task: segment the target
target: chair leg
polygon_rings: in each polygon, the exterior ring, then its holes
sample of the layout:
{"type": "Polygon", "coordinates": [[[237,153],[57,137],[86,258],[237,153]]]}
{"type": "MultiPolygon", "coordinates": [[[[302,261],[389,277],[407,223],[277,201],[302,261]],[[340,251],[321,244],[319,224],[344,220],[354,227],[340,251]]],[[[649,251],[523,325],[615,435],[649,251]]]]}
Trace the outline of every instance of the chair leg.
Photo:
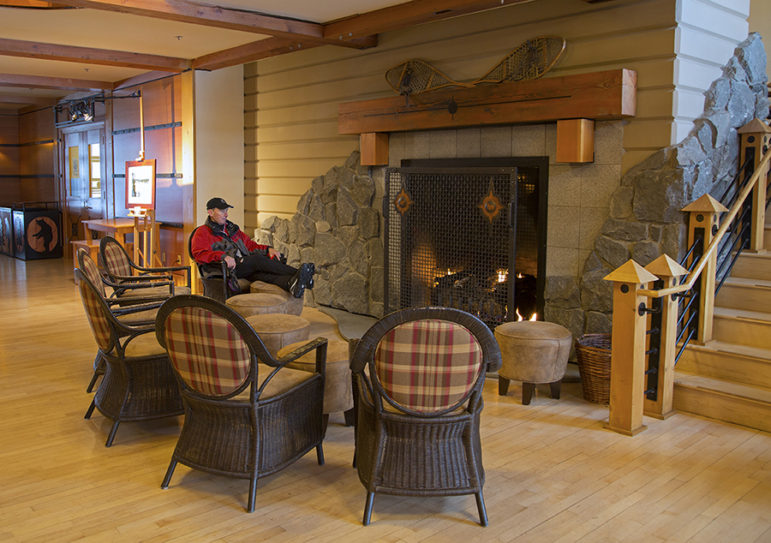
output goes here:
{"type": "Polygon", "coordinates": [[[161,486],[162,489],[167,489],[170,483],[171,478],[175,469],[177,462],[174,458],[172,458],[162,483],[161,486]]]}
{"type": "Polygon", "coordinates": [[[371,515],[373,506],[374,496],[374,492],[368,492],[367,495],[363,517],[363,525],[365,526],[369,525],[371,519],[371,515]]]}
{"type": "Polygon", "coordinates": [[[92,400],[92,401],[84,417],[84,419],[90,419],[91,416],[95,408],[95,400],[92,400]]]}
{"type": "Polygon", "coordinates": [[[480,522],[480,526],[488,526],[488,520],[483,496],[481,490],[475,494],[479,514],[480,522]]]}
{"type": "Polygon", "coordinates": [[[320,442],[316,447],[317,459],[319,465],[324,465],[325,461],[324,456],[322,445],[320,442]]]}
{"type": "Polygon", "coordinates": [[[355,423],[355,416],[354,409],[352,408],[344,412],[344,423],[346,427],[353,426],[355,423]]]}
{"type": "Polygon", "coordinates": [[[560,381],[556,381],[549,384],[550,388],[550,392],[551,398],[556,399],[560,399],[561,385],[561,379],[560,381]]]}
{"type": "Polygon", "coordinates": [[[529,405],[534,394],[535,390],[535,384],[531,383],[523,382],[522,385],[522,405],[529,405]]]}
{"type": "Polygon", "coordinates": [[[109,447],[111,446],[117,431],[120,421],[116,420],[113,425],[108,436],[107,440],[105,444],[105,447],[109,447]]]}
{"type": "Polygon", "coordinates": [[[509,385],[509,379],[503,377],[499,375],[499,384],[498,382],[499,394],[500,396],[504,396],[507,394],[509,385]]]}
{"type": "Polygon", "coordinates": [[[91,393],[100,375],[100,374],[95,371],[92,377],[86,390],[87,390],[88,393],[91,393]]]}
{"type": "Polygon", "coordinates": [[[255,509],[256,495],[257,482],[257,478],[256,474],[252,476],[250,481],[249,498],[247,508],[247,513],[253,513],[255,509]]]}

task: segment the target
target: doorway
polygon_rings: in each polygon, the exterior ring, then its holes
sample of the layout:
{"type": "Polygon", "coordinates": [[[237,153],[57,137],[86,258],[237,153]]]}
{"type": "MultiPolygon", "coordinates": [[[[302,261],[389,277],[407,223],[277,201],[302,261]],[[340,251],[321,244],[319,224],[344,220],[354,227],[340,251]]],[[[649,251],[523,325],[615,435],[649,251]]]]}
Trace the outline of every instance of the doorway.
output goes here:
{"type": "Polygon", "coordinates": [[[60,130],[59,162],[61,175],[60,206],[63,212],[63,226],[65,250],[70,251],[70,241],[83,238],[84,232],[80,222],[90,219],[106,218],[106,171],[104,159],[105,144],[104,123],[89,123],[88,125],[67,127],[60,130]]]}

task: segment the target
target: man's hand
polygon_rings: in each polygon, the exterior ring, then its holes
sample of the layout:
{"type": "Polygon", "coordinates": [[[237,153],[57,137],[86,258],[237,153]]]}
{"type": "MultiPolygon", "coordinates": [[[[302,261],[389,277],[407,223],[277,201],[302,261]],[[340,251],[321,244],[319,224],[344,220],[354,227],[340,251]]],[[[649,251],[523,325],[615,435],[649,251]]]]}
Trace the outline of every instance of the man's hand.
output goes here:
{"type": "Polygon", "coordinates": [[[223,259],[229,269],[231,269],[235,268],[236,264],[236,262],[234,258],[228,255],[225,255],[223,259]]]}
{"type": "Polygon", "coordinates": [[[268,250],[268,254],[269,258],[279,260],[281,256],[281,253],[274,248],[269,246],[268,250]]]}

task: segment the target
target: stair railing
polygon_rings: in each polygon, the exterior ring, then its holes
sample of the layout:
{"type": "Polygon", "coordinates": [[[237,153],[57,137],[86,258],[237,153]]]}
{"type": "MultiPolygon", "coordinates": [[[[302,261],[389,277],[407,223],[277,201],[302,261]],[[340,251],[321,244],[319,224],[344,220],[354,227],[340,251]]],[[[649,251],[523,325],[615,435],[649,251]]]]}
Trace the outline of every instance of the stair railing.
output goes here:
{"type": "Polygon", "coordinates": [[[742,249],[757,252],[762,250],[766,207],[769,201],[767,187],[769,173],[771,130],[763,121],[756,119],[739,129],[741,167],[728,192],[734,192],[729,199],[730,209],[707,194],[682,209],[689,214],[689,249],[681,264],[664,254],[643,268],[631,259],[604,278],[613,282],[613,314],[609,419],[607,428],[626,435],[633,435],[645,429],[642,421],[643,415],[664,419],[673,413],[674,368],[689,340],[704,344],[711,340],[715,297],[742,249]]]}

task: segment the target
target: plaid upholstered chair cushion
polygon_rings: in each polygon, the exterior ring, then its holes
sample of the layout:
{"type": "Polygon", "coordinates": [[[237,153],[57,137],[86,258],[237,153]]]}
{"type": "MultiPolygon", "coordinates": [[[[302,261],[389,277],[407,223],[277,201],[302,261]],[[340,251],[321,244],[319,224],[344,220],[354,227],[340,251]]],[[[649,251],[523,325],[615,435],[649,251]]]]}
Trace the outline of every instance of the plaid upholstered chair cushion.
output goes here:
{"type": "Polygon", "coordinates": [[[482,348],[468,329],[452,322],[432,319],[411,321],[395,327],[384,335],[377,348],[374,361],[377,377],[389,397],[399,404],[411,410],[424,413],[443,410],[458,403],[469,393],[482,370],[482,348]]]}
{"type": "Polygon", "coordinates": [[[117,242],[105,244],[103,253],[105,261],[104,266],[110,275],[119,276],[131,276],[132,274],[131,268],[128,259],[121,246],[117,242]]]}
{"type": "Polygon", "coordinates": [[[166,340],[170,361],[186,384],[193,390],[206,395],[221,396],[230,394],[242,385],[249,376],[251,357],[248,347],[243,341],[235,328],[226,320],[205,309],[194,307],[182,307],[171,313],[165,323],[166,340]]]}
{"type": "Polygon", "coordinates": [[[105,314],[104,303],[96,291],[89,287],[85,281],[81,281],[79,285],[82,300],[88,321],[93,333],[99,349],[105,352],[109,352],[112,346],[112,329],[110,325],[108,316],[105,314]]]}
{"type": "Polygon", "coordinates": [[[83,272],[99,292],[102,297],[106,297],[104,285],[96,264],[91,258],[86,250],[82,249],[78,249],[80,265],[83,272]]]}

